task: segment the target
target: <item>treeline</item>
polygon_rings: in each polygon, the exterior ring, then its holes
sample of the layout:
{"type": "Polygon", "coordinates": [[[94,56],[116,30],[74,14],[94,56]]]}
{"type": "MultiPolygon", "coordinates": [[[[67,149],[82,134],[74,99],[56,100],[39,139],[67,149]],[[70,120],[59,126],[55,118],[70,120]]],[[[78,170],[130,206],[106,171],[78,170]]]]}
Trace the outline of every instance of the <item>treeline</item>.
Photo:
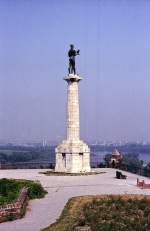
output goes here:
{"type": "Polygon", "coordinates": [[[11,154],[6,152],[2,152],[2,150],[1,149],[0,156],[0,162],[3,163],[7,163],[24,162],[28,162],[37,161],[35,162],[42,161],[50,161],[50,157],[52,161],[53,160],[55,159],[54,150],[53,152],[49,150],[44,150],[36,151],[38,150],[30,151],[12,151],[11,154]]]}
{"type": "Polygon", "coordinates": [[[128,154],[123,156],[123,159],[119,167],[120,169],[124,170],[137,174],[145,176],[150,177],[150,163],[146,164],[141,160],[139,160],[138,155],[139,154],[128,154]]]}
{"type": "Polygon", "coordinates": [[[40,156],[38,153],[34,152],[13,152],[10,154],[4,153],[0,153],[0,161],[3,162],[8,162],[12,163],[17,162],[24,162],[34,160],[40,156]]]}

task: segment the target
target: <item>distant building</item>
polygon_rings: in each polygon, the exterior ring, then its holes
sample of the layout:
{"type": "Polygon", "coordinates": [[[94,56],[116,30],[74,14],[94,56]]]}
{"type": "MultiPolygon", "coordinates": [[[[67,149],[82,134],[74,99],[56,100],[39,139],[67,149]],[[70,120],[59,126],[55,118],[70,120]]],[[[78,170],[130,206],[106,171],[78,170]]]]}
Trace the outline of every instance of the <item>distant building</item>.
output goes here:
{"type": "Polygon", "coordinates": [[[123,155],[116,149],[114,149],[112,153],[111,159],[110,162],[110,167],[114,167],[112,168],[117,167],[118,167],[118,166],[121,162],[123,158],[123,155]]]}

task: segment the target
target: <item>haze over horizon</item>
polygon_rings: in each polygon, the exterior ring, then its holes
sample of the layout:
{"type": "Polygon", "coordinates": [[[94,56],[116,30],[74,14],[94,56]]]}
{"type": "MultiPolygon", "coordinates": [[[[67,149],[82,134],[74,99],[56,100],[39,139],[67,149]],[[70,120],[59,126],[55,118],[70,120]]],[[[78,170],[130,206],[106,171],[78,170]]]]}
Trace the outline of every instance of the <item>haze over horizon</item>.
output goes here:
{"type": "Polygon", "coordinates": [[[80,110],[81,138],[85,140],[126,140],[130,141],[143,140],[150,141],[150,106],[150,31],[149,27],[150,23],[150,2],[141,0],[122,1],[118,0],[80,0],[74,1],[65,0],[59,1],[53,0],[49,1],[35,0],[30,1],[18,0],[11,1],[1,0],[0,5],[0,118],[0,140],[18,140],[22,141],[27,140],[61,140],[65,138],[66,100],[67,86],[63,78],[67,74],[68,62],[67,52],[71,43],[81,50],[81,55],[77,57],[77,71],[84,79],[79,83],[80,97],[80,110]]]}

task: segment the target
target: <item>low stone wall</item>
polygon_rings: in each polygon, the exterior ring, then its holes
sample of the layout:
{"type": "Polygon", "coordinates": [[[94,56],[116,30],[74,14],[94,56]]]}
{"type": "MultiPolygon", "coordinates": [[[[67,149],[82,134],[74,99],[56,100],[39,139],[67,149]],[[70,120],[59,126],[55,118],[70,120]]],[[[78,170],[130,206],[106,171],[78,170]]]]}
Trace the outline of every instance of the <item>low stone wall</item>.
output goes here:
{"type": "Polygon", "coordinates": [[[0,222],[2,222],[12,218],[12,219],[15,218],[20,218],[23,214],[24,209],[27,203],[28,193],[28,189],[27,187],[23,187],[21,190],[17,199],[16,202],[12,203],[2,206],[0,206],[0,222]]]}

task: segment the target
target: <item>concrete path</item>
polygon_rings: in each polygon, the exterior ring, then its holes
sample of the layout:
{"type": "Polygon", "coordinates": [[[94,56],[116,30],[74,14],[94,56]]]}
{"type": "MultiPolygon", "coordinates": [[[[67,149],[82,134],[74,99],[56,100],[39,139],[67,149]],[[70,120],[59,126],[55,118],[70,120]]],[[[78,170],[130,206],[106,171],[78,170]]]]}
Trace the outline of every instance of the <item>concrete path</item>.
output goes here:
{"type": "MultiPolygon", "coordinates": [[[[8,178],[23,179],[36,180],[40,181],[45,188],[48,192],[45,198],[36,200],[30,201],[27,212],[24,218],[17,220],[0,224],[0,231],[38,231],[43,228],[56,221],[63,209],[68,199],[75,196],[86,195],[111,194],[141,194],[150,195],[150,189],[140,189],[136,187],[136,183],[137,175],[126,172],[124,173],[129,177],[125,180],[119,180],[115,178],[115,169],[97,169],[98,171],[103,172],[105,171],[107,173],[97,175],[83,176],[46,176],[42,174],[39,174],[39,172],[47,170],[29,169],[25,170],[0,170],[0,178],[8,178]]],[[[142,177],[138,177],[141,179],[145,179],[145,183],[150,183],[150,179],[142,177]]]]}

